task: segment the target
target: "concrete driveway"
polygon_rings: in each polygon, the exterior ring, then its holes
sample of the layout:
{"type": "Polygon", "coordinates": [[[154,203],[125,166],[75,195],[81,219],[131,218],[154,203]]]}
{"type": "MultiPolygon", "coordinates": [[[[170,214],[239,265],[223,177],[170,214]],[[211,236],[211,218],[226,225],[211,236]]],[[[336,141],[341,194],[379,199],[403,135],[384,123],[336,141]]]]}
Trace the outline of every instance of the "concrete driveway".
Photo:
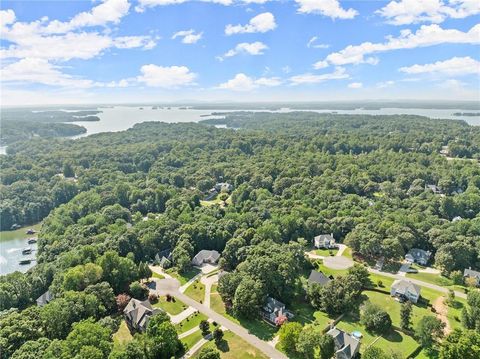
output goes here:
{"type": "Polygon", "coordinates": [[[346,257],[340,256],[334,256],[332,257],[326,257],[323,259],[323,263],[326,267],[337,270],[344,270],[349,268],[353,266],[354,262],[350,259],[346,257]]]}
{"type": "Polygon", "coordinates": [[[179,281],[173,278],[169,279],[155,279],[150,288],[151,292],[161,295],[169,294],[180,300],[187,305],[194,308],[211,319],[234,333],[253,346],[257,348],[270,358],[277,359],[288,359],[286,355],[277,350],[266,342],[251,334],[243,327],[235,323],[216,312],[204,305],[197,302],[179,291],[180,285],[179,281]]]}

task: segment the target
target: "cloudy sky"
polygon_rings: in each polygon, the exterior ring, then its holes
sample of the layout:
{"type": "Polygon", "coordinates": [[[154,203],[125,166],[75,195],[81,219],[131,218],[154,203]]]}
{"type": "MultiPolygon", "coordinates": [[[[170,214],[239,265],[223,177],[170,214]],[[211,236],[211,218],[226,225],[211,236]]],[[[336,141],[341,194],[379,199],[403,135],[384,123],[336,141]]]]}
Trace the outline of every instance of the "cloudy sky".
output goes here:
{"type": "Polygon", "coordinates": [[[265,101],[375,99],[457,99],[480,100],[480,0],[406,0],[380,1],[296,0],[113,0],[91,1],[2,1],[0,16],[1,99],[3,105],[28,104],[176,101],[201,100],[265,101]]]}

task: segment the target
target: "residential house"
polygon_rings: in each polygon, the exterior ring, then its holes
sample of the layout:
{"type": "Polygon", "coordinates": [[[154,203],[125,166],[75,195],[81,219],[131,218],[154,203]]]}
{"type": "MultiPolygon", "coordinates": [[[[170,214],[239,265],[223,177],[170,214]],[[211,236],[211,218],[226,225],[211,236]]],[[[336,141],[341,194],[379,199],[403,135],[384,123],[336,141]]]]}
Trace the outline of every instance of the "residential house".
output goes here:
{"type": "Polygon", "coordinates": [[[142,301],[132,298],[124,310],[124,317],[128,327],[131,331],[144,332],[147,327],[149,318],[158,313],[162,310],[158,308],[153,308],[148,300],[142,301]]]}
{"type": "Polygon", "coordinates": [[[54,299],[53,296],[49,290],[48,290],[39,297],[36,299],[37,306],[41,307],[47,304],[52,300],[54,299]]]}
{"type": "Polygon", "coordinates": [[[314,246],[317,248],[321,248],[330,249],[337,248],[336,242],[333,236],[333,233],[329,234],[322,234],[314,237],[314,246]]]}
{"type": "Polygon", "coordinates": [[[163,250],[156,254],[155,257],[155,263],[164,269],[166,269],[170,267],[172,263],[172,253],[170,248],[163,250]]]}
{"type": "Polygon", "coordinates": [[[293,318],[294,314],[287,310],[285,304],[271,297],[267,297],[266,303],[261,310],[261,316],[270,323],[275,325],[278,317],[284,316],[288,319],[293,318]]]}
{"type": "Polygon", "coordinates": [[[462,220],[464,219],[460,216],[457,216],[453,218],[452,221],[453,223],[454,221],[454,223],[462,220]]]}
{"type": "Polygon", "coordinates": [[[479,286],[480,284],[480,272],[478,271],[473,270],[470,268],[464,270],[464,278],[474,278],[476,281],[476,285],[479,286]]]}
{"type": "Polygon", "coordinates": [[[431,184],[427,184],[426,186],[426,190],[427,189],[431,191],[435,194],[443,194],[443,193],[442,189],[437,186],[438,185],[431,184]]]}
{"type": "Polygon", "coordinates": [[[408,299],[410,301],[416,304],[420,296],[421,287],[407,280],[396,280],[392,283],[390,294],[393,296],[397,297],[402,300],[408,299]]]}
{"type": "Polygon", "coordinates": [[[230,193],[233,189],[233,185],[229,184],[231,183],[223,182],[219,182],[215,184],[214,189],[218,192],[225,192],[230,193]]]}
{"type": "Polygon", "coordinates": [[[359,352],[360,346],[360,341],[353,336],[341,330],[334,327],[327,332],[333,339],[335,347],[335,359],[351,359],[356,357],[359,352]]]}
{"type": "Polygon", "coordinates": [[[200,250],[202,251],[198,252],[192,260],[192,265],[197,266],[201,266],[201,265],[206,263],[215,264],[217,263],[220,257],[220,253],[214,250],[200,250]]]}
{"type": "Polygon", "coordinates": [[[432,253],[430,251],[426,251],[422,249],[416,248],[412,248],[405,256],[405,260],[410,263],[417,263],[424,266],[427,264],[430,258],[432,253]]]}
{"type": "Polygon", "coordinates": [[[319,271],[312,270],[308,279],[308,285],[316,284],[320,284],[318,285],[323,286],[327,284],[333,278],[332,276],[328,277],[323,274],[322,272],[317,272],[319,271]]]}

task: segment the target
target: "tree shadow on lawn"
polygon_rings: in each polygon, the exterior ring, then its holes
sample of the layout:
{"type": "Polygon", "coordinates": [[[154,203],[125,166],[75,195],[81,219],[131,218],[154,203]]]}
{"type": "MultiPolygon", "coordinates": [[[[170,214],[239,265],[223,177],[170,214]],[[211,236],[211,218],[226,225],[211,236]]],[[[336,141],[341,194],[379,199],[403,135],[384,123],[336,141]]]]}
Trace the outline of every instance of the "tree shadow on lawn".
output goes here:
{"type": "Polygon", "coordinates": [[[390,329],[390,332],[387,334],[383,334],[381,333],[377,335],[382,335],[382,337],[386,340],[390,342],[397,342],[395,343],[402,342],[403,340],[403,338],[399,332],[393,329],[390,329]]]}
{"type": "Polygon", "coordinates": [[[248,330],[251,334],[256,336],[260,339],[267,341],[271,340],[275,335],[278,329],[278,328],[270,325],[264,321],[259,318],[247,318],[240,316],[235,316],[233,312],[229,309],[227,309],[227,314],[238,320],[241,326],[248,330]]]}
{"type": "Polygon", "coordinates": [[[457,310],[460,310],[464,308],[464,303],[455,300],[451,305],[451,307],[452,307],[457,310]]]}
{"type": "Polygon", "coordinates": [[[217,349],[224,353],[231,351],[228,343],[229,342],[224,339],[220,340],[222,341],[216,342],[215,343],[217,349]]]}

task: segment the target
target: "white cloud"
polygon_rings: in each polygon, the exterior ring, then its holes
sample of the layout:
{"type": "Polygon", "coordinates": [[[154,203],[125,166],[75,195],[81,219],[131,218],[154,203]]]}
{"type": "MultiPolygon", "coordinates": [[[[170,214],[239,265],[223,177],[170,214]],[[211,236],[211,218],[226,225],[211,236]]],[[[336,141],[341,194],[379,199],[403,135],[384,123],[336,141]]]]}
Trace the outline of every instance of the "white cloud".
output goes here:
{"type": "Polygon", "coordinates": [[[375,12],[388,20],[387,22],[394,25],[403,25],[422,22],[441,23],[448,17],[455,18],[463,18],[480,13],[480,2],[477,0],[451,0],[447,2],[440,0],[400,0],[389,2],[386,6],[375,12]]]}
{"type": "Polygon", "coordinates": [[[317,36],[314,36],[308,41],[307,46],[309,48],[316,48],[325,49],[330,47],[330,45],[328,44],[318,44],[315,42],[319,39],[318,38],[317,36]]]}
{"type": "Polygon", "coordinates": [[[448,75],[453,76],[458,76],[470,74],[480,74],[480,61],[475,60],[470,57],[454,57],[450,59],[443,61],[438,61],[434,63],[427,64],[421,65],[416,64],[412,66],[400,68],[400,71],[410,74],[415,74],[432,73],[448,75]]]}
{"type": "MultiPolygon", "coordinates": [[[[139,0],[139,5],[134,8],[138,12],[143,12],[146,8],[150,8],[158,6],[176,5],[188,2],[193,0],[139,0]]],[[[214,3],[227,6],[234,4],[234,0],[197,0],[200,2],[210,3],[214,3]]],[[[248,2],[245,0],[243,0],[243,2],[248,2]]]]}
{"type": "Polygon", "coordinates": [[[377,88],[385,88],[393,86],[395,83],[395,81],[389,80],[388,81],[380,82],[376,84],[377,88]]]}
{"type": "Polygon", "coordinates": [[[280,78],[276,77],[272,77],[270,78],[264,77],[256,79],[250,77],[242,73],[238,73],[233,79],[231,79],[224,83],[220,84],[217,88],[220,89],[224,89],[236,91],[250,91],[255,89],[261,86],[271,87],[280,85],[282,82],[280,78]]]}
{"type": "Polygon", "coordinates": [[[10,9],[7,10],[0,10],[0,26],[4,27],[3,26],[11,24],[15,22],[16,18],[14,11],[10,9]]]}
{"type": "Polygon", "coordinates": [[[68,22],[63,22],[56,20],[51,21],[44,30],[49,33],[64,33],[79,28],[93,26],[102,26],[108,23],[112,23],[116,24],[120,22],[121,18],[128,14],[130,6],[128,0],[104,0],[101,4],[94,7],[88,12],[83,12],[76,15],[68,22]]]}
{"type": "Polygon", "coordinates": [[[75,78],[69,75],[62,73],[59,66],[54,66],[44,59],[34,58],[25,58],[18,61],[2,67],[1,72],[2,82],[34,83],[54,86],[67,87],[86,88],[94,86],[93,81],[75,78]]]}
{"type": "Polygon", "coordinates": [[[243,54],[256,55],[262,55],[264,50],[269,48],[268,47],[268,46],[261,42],[256,41],[258,42],[248,43],[241,43],[237,44],[235,48],[228,51],[222,56],[216,57],[221,61],[227,57],[232,57],[238,54],[245,53],[243,54]]]}
{"type": "Polygon", "coordinates": [[[175,88],[185,86],[194,85],[194,81],[197,76],[195,73],[190,72],[189,68],[185,66],[176,66],[166,67],[150,64],[142,66],[140,70],[142,75],[136,78],[138,81],[152,87],[175,88]]]}
{"type": "Polygon", "coordinates": [[[86,60],[102,54],[107,48],[129,48],[140,47],[144,49],[151,49],[156,45],[155,40],[149,36],[135,36],[113,37],[105,33],[101,34],[97,31],[88,32],[83,30],[83,27],[93,26],[95,23],[104,25],[108,22],[117,23],[123,15],[127,11],[123,1],[108,0],[89,11],[73,17],[68,23],[61,23],[55,20],[49,22],[47,17],[29,23],[15,22],[15,13],[11,10],[2,11],[1,15],[6,21],[1,25],[2,39],[9,43],[0,49],[0,58],[41,58],[59,61],[67,61],[76,58],[86,60]]]}
{"type": "Polygon", "coordinates": [[[149,36],[125,36],[123,37],[118,37],[114,39],[114,44],[116,48],[123,49],[138,48],[151,49],[156,46],[156,42],[149,36]]]}
{"type": "Polygon", "coordinates": [[[275,29],[276,27],[275,19],[272,13],[266,12],[258,15],[250,19],[249,23],[245,25],[236,25],[228,24],[225,29],[225,35],[231,35],[241,33],[264,33],[271,30],[275,29]]]}
{"type": "Polygon", "coordinates": [[[386,42],[382,43],[377,43],[365,42],[359,45],[350,45],[338,52],[329,54],[325,59],[314,64],[314,68],[323,68],[329,65],[335,65],[358,64],[363,63],[374,64],[378,63],[378,59],[373,57],[364,57],[367,55],[383,52],[402,49],[411,49],[421,47],[426,47],[435,45],[452,43],[465,44],[480,44],[480,24],[475,25],[467,33],[456,29],[442,29],[439,25],[433,24],[431,25],[422,25],[414,34],[409,30],[402,30],[399,37],[388,36],[386,42]]]}
{"type": "Polygon", "coordinates": [[[317,75],[309,73],[290,77],[290,80],[293,85],[306,84],[319,83],[331,80],[345,79],[349,77],[344,68],[338,66],[332,73],[328,73],[320,75],[317,75]]]}
{"type": "Polygon", "coordinates": [[[182,39],[182,43],[187,44],[194,44],[199,41],[202,37],[204,32],[196,33],[195,34],[195,30],[191,29],[189,30],[184,30],[176,32],[172,37],[172,39],[179,37],[183,38],[182,39]]]}
{"type": "Polygon", "coordinates": [[[299,13],[314,14],[320,14],[329,17],[333,19],[337,18],[342,19],[352,19],[359,14],[355,9],[351,8],[347,9],[348,10],[342,8],[338,0],[295,0],[299,6],[298,11],[299,13]]]}
{"type": "Polygon", "coordinates": [[[360,82],[355,82],[348,84],[348,88],[354,89],[358,89],[363,88],[363,84],[360,82]]]}

